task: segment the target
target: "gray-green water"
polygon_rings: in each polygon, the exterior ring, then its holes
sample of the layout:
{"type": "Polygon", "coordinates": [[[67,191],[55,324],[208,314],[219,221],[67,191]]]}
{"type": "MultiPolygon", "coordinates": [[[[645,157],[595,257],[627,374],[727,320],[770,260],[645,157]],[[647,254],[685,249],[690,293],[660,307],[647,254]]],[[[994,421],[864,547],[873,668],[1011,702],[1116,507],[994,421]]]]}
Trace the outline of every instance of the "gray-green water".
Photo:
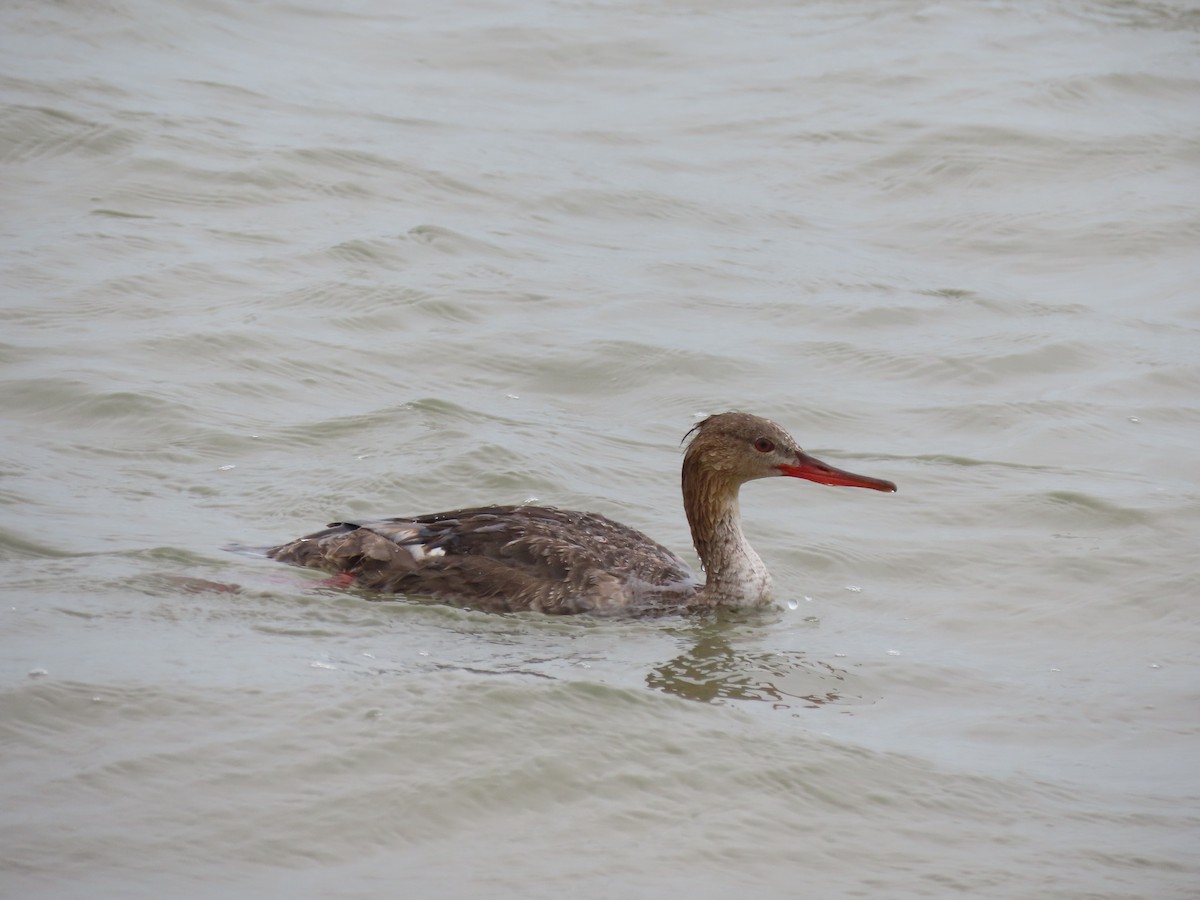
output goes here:
{"type": "Polygon", "coordinates": [[[0,510],[0,895],[31,898],[114,897],[1194,897],[1200,890],[1198,539],[1200,535],[1200,15],[1186,2],[745,4],[628,2],[245,4],[9,3],[0,10],[0,510]],[[747,531],[774,574],[780,606],[761,615],[626,621],[495,616],[400,600],[383,604],[318,585],[314,575],[220,552],[226,541],[270,544],[336,519],[528,500],[607,513],[684,552],[690,545],[678,500],[679,439],[698,414],[736,406],[777,419],[829,462],[899,483],[897,496],[780,481],[750,485],[742,495],[747,531]]]}

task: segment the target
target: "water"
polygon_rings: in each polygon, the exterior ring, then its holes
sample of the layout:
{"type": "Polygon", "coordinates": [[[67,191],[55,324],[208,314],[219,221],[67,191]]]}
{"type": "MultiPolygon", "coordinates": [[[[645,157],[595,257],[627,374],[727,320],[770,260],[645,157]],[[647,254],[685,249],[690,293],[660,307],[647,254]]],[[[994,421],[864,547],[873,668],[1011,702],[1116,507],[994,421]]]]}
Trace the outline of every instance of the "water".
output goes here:
{"type": "Polygon", "coordinates": [[[1200,892],[1195,548],[1200,534],[1199,182],[1200,16],[1184,2],[798,4],[617,3],[247,5],[11,3],[0,14],[2,250],[0,565],[0,894],[33,898],[182,896],[645,897],[948,896],[1191,897],[1200,892]],[[380,603],[320,585],[313,575],[221,553],[223,543],[283,541],[334,519],[529,500],[604,512],[683,552],[689,542],[678,500],[679,439],[699,414],[736,406],[778,419],[828,462],[899,483],[896,496],[779,482],[752,484],[742,495],[747,531],[774,574],[780,605],[763,614],[621,622],[490,615],[407,601],[380,603]]]}

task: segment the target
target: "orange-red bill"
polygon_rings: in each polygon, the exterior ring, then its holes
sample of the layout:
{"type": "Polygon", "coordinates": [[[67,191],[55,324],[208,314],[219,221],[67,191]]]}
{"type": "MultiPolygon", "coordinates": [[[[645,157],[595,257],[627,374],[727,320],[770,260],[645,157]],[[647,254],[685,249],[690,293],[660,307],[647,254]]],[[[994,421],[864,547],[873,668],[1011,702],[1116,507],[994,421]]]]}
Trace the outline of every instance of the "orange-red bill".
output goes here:
{"type": "Polygon", "coordinates": [[[785,476],[801,478],[825,485],[860,487],[893,493],[898,489],[893,482],[859,475],[831,466],[805,453],[797,453],[796,464],[784,464],[777,467],[785,476]]]}

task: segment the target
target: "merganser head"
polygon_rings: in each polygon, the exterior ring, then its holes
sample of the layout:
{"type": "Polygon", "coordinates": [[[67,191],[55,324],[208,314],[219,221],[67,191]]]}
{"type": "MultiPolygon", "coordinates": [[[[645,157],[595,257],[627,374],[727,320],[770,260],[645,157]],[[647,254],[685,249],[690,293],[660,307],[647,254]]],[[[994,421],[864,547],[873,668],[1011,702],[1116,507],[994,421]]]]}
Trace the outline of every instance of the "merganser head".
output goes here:
{"type": "Polygon", "coordinates": [[[795,477],[829,485],[860,487],[895,493],[896,485],[890,481],[858,475],[829,465],[805,453],[790,434],[779,425],[769,420],[742,412],[731,411],[710,416],[701,421],[685,435],[685,440],[692,437],[685,454],[685,466],[690,462],[735,485],[761,478],[780,476],[795,477]]]}

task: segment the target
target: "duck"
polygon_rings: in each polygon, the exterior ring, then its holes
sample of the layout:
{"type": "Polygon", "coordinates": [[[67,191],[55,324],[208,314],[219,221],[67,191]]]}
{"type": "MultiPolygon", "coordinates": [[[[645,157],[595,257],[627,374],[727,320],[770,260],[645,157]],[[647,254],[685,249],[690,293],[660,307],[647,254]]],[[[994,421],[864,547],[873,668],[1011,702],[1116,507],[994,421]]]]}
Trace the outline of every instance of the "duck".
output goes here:
{"type": "Polygon", "coordinates": [[[749,481],[777,477],[797,478],[825,485],[857,487],[892,493],[898,490],[893,482],[844,471],[807,454],[783,427],[765,418],[736,410],[707,416],[686,433],[682,471],[683,506],[704,576],[700,581],[683,559],[641,532],[600,514],[533,505],[482,506],[416,516],[330,523],[325,529],[262,551],[275,561],[332,573],[340,584],[378,593],[419,597],[490,612],[533,612],[555,615],[647,614],[698,609],[763,607],[773,603],[772,580],[765,564],[743,534],[738,498],[741,486],[749,481]]]}

